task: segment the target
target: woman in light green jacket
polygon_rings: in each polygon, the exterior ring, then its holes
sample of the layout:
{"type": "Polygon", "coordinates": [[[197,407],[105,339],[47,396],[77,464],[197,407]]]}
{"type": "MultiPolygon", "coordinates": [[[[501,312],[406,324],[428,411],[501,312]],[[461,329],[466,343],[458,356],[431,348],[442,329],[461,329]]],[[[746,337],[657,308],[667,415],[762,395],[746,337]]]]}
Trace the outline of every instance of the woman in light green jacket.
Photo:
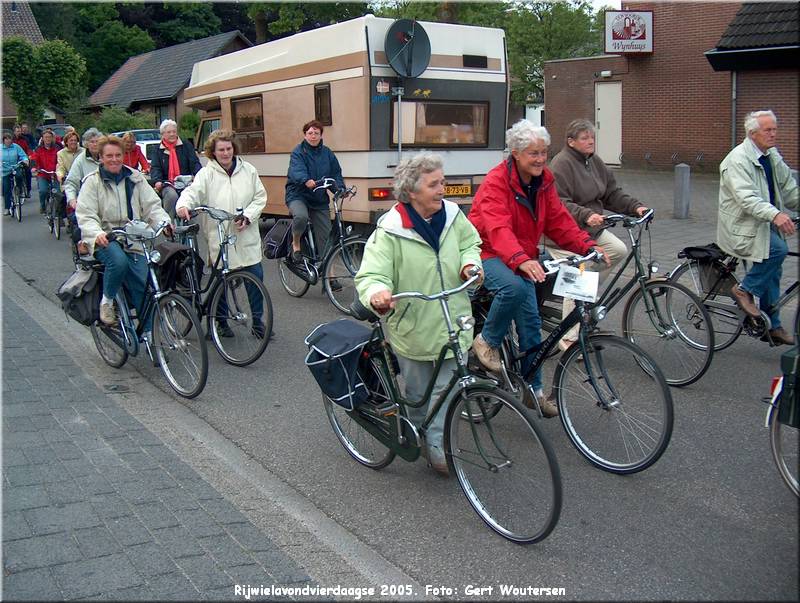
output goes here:
{"type": "MultiPolygon", "coordinates": [[[[360,302],[381,314],[389,312],[385,324],[406,383],[406,398],[420,400],[434,370],[434,362],[449,336],[439,306],[420,300],[403,300],[396,303],[390,298],[394,292],[415,291],[430,294],[457,287],[467,276],[467,270],[474,265],[480,268],[480,236],[456,204],[444,200],[444,178],[441,157],[431,154],[421,154],[403,162],[395,169],[394,196],[400,201],[380,219],[366,246],[362,263],[355,280],[360,302]]],[[[442,406],[427,431],[427,460],[436,471],[447,475],[447,466],[442,441],[445,407],[442,406]]],[[[452,316],[471,315],[471,309],[467,292],[450,298],[449,307],[452,316]]],[[[456,367],[454,358],[448,357],[435,385],[431,400],[443,390],[456,367]]],[[[410,419],[420,426],[425,419],[428,409],[427,404],[420,409],[409,408],[410,419]]],[[[460,345],[466,354],[472,342],[472,332],[461,332],[460,345]]]]}

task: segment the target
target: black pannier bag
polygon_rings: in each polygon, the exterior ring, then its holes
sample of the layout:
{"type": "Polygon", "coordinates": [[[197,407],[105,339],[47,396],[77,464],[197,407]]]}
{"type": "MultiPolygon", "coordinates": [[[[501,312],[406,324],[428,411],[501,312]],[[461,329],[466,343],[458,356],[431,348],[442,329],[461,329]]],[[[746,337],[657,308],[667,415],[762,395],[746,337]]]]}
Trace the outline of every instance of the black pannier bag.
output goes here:
{"type": "Polygon", "coordinates": [[[61,285],[57,291],[57,295],[61,301],[62,308],[69,317],[82,325],[89,326],[99,319],[99,308],[102,291],[102,286],[99,274],[95,270],[76,269],[61,285]]]}
{"type": "Polygon", "coordinates": [[[192,250],[191,247],[176,242],[166,241],[158,244],[157,249],[161,255],[159,262],[159,272],[160,282],[163,288],[169,290],[177,289],[180,294],[188,296],[191,283],[188,282],[187,269],[191,267],[192,253],[194,257],[195,285],[199,289],[203,272],[204,262],[197,252],[192,250]]]}
{"type": "Polygon", "coordinates": [[[262,244],[263,255],[268,259],[276,259],[283,258],[288,256],[291,248],[291,233],[292,219],[279,219],[270,229],[264,237],[262,244]]]}
{"type": "Polygon", "coordinates": [[[305,342],[309,349],[305,362],[324,394],[334,402],[348,410],[352,410],[367,401],[369,392],[358,371],[359,359],[363,349],[372,338],[372,330],[364,325],[347,319],[340,319],[335,321],[319,325],[305,337],[305,342]]]}
{"type": "Polygon", "coordinates": [[[781,356],[781,368],[783,375],[783,382],[777,420],[782,423],[795,428],[800,428],[800,345],[795,345],[781,356]]]}
{"type": "Polygon", "coordinates": [[[704,246],[694,246],[686,247],[677,254],[680,259],[686,258],[697,261],[700,284],[704,295],[715,294],[730,295],[730,290],[736,282],[732,275],[721,272],[722,267],[719,263],[729,257],[713,242],[704,246]]]}

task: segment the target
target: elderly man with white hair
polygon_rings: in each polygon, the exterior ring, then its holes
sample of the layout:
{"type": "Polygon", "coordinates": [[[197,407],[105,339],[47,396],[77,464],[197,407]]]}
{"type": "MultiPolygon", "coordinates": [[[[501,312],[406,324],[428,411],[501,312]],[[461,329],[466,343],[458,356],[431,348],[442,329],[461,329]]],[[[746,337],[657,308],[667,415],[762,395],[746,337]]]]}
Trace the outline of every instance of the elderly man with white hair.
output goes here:
{"type": "Polygon", "coordinates": [[[202,167],[197,154],[191,142],[179,139],[177,123],[170,119],[166,119],[160,124],[161,142],[157,151],[152,159],[150,175],[155,190],[160,193],[163,206],[171,218],[175,218],[175,207],[179,194],[172,185],[177,177],[181,175],[195,175],[202,167]]]}
{"type": "Polygon", "coordinates": [[[759,307],[770,315],[771,327],[767,340],[775,344],[794,344],[793,337],[781,327],[779,310],[771,311],[771,307],[779,297],[783,262],[789,250],[785,238],[795,233],[795,226],[784,208],[798,210],[798,186],[789,168],[775,147],[777,139],[777,120],[773,111],[754,111],[747,115],[744,122],[746,138],[727,155],[720,165],[720,181],[717,236],[717,244],[726,253],[748,262],[751,267],[741,284],[734,286],[731,291],[733,298],[746,313],[753,317],[761,315],[754,301],[754,296],[759,298],[759,307]]]}

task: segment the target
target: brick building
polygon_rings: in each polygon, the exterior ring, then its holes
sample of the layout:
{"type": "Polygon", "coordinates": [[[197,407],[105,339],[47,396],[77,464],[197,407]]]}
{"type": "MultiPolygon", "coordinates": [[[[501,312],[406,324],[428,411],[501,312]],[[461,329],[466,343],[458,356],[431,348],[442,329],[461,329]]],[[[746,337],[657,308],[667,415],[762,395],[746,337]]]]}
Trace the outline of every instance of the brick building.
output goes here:
{"type": "Polygon", "coordinates": [[[653,53],[638,55],[610,55],[545,62],[545,105],[547,126],[553,138],[552,154],[563,147],[566,124],[577,116],[593,119],[597,125],[598,153],[607,163],[638,167],[668,168],[679,162],[688,163],[697,169],[715,171],[727,152],[743,138],[742,124],[745,113],[757,109],[772,108],[779,118],[779,149],[792,167],[798,167],[798,48],[797,3],[622,2],[622,10],[653,12],[653,53]],[[619,106],[604,101],[609,91],[619,106]]]}

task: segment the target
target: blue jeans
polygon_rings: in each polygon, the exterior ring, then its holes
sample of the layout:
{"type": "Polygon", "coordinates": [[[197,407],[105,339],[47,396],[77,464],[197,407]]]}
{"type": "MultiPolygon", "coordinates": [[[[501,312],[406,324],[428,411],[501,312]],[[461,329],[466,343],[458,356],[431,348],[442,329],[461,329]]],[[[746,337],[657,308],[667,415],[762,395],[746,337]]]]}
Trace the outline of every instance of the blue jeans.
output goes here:
{"type": "MultiPolygon", "coordinates": [[[[254,285],[247,280],[245,287],[253,318],[253,324],[256,325],[262,323],[263,309],[263,300],[261,291],[254,285]]],[[[237,271],[249,272],[263,282],[264,277],[261,263],[259,263],[237,269],[237,271]]],[[[222,296],[219,311],[219,316],[227,316],[228,312],[227,296],[222,296]]],[[[219,319],[220,324],[224,322],[224,319],[219,319]]]]}
{"type": "Polygon", "coordinates": [[[744,290],[759,298],[759,308],[768,314],[773,329],[779,328],[781,324],[779,310],[770,313],[769,309],[780,298],[780,282],[782,274],[782,264],[788,253],[788,246],[784,239],[779,235],[774,226],[771,226],[770,234],[769,257],[761,262],[753,262],[751,268],[739,286],[744,290]]]}
{"type": "MultiPolygon", "coordinates": [[[[491,347],[499,347],[513,320],[517,331],[520,351],[526,351],[541,343],[541,320],[538,309],[535,287],[533,282],[516,274],[498,258],[491,258],[483,261],[485,277],[484,286],[495,294],[482,331],[483,338],[491,347]]],[[[530,382],[535,391],[542,389],[541,371],[537,371],[530,382]]],[[[522,374],[527,373],[533,362],[533,355],[529,355],[522,362],[522,374]]]]}
{"type": "Polygon", "coordinates": [[[12,201],[13,189],[13,175],[14,174],[10,173],[2,177],[2,193],[4,201],[4,209],[10,210],[12,201]]]}
{"type": "Polygon", "coordinates": [[[61,191],[57,181],[37,177],[37,184],[40,206],[41,210],[45,210],[49,193],[51,188],[56,192],[61,191]]]}
{"type": "MultiPolygon", "coordinates": [[[[114,299],[123,283],[129,295],[129,299],[137,310],[137,314],[141,317],[146,282],[148,275],[148,263],[142,254],[132,253],[126,253],[118,242],[112,240],[106,248],[97,247],[95,251],[96,258],[104,264],[105,268],[103,279],[103,294],[110,299],[114,299]]],[[[152,322],[152,313],[144,325],[144,331],[150,330],[152,322]]]]}

